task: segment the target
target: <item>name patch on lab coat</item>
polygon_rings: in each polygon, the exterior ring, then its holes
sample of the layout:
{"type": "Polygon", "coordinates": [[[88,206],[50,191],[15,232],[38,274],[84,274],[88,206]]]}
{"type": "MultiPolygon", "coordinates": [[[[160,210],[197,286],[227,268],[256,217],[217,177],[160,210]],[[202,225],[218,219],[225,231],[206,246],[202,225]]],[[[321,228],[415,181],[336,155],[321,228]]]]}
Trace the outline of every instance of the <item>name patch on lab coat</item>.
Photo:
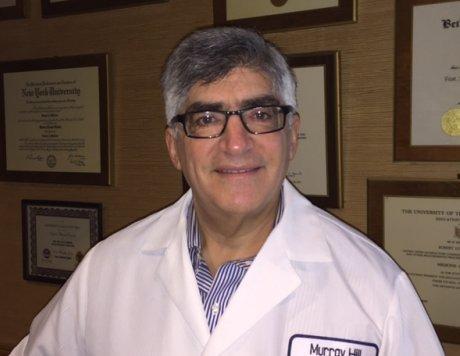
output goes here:
{"type": "Polygon", "coordinates": [[[366,342],[320,336],[295,334],[289,339],[288,356],[357,356],[377,356],[379,350],[376,344],[366,342]]]}

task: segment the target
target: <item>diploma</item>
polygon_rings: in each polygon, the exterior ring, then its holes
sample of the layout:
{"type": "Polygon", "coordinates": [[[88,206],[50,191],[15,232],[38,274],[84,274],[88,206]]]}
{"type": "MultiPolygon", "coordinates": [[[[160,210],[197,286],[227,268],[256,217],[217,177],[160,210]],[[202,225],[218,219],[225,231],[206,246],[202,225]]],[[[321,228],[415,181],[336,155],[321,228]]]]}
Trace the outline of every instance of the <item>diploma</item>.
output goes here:
{"type": "Polygon", "coordinates": [[[343,22],[356,22],[356,0],[249,0],[213,0],[214,25],[238,26],[255,28],[262,31],[283,31],[289,28],[298,28],[320,26],[335,24],[343,22]]]}
{"type": "Polygon", "coordinates": [[[0,128],[0,157],[0,180],[30,182],[108,185],[110,180],[108,98],[107,54],[90,54],[77,56],[44,58],[0,63],[0,128]]]}
{"type": "Polygon", "coordinates": [[[298,84],[299,112],[301,119],[301,129],[298,139],[298,147],[296,155],[290,164],[287,176],[294,185],[305,195],[327,196],[328,192],[327,179],[327,154],[326,143],[325,80],[324,66],[312,66],[306,67],[294,68],[294,72],[297,78],[298,84]]]}
{"type": "Polygon", "coordinates": [[[16,4],[16,0],[3,0],[1,1],[0,2],[0,8],[9,7],[15,6],[16,4]]]}
{"type": "Polygon", "coordinates": [[[386,196],[384,200],[384,240],[385,248],[398,263],[409,275],[422,300],[433,323],[454,327],[460,327],[460,310],[457,306],[460,299],[460,199],[445,197],[406,197],[386,196]]]}
{"type": "Polygon", "coordinates": [[[340,208],[342,203],[341,194],[341,173],[340,160],[339,97],[338,65],[339,61],[337,52],[322,52],[316,53],[293,55],[288,57],[288,61],[296,76],[297,80],[298,113],[301,119],[300,131],[298,137],[298,147],[295,157],[290,163],[287,174],[288,179],[295,185],[297,189],[316,205],[325,208],[340,208]]]}
{"type": "Polygon", "coordinates": [[[413,11],[412,71],[411,144],[415,146],[420,145],[433,145],[437,146],[460,145],[460,7],[460,0],[451,2],[414,6],[413,11]]]}
{"type": "Polygon", "coordinates": [[[34,280],[58,283],[65,281],[75,269],[89,249],[102,239],[102,218],[101,213],[102,205],[94,203],[27,200],[23,200],[22,204],[24,267],[24,279],[29,280],[34,280]]]}
{"type": "Polygon", "coordinates": [[[248,2],[247,0],[227,0],[226,2],[227,20],[231,20],[263,16],[282,14],[303,11],[320,9],[339,6],[339,0],[291,0],[287,1],[277,0],[252,0],[248,2]]]}
{"type": "Polygon", "coordinates": [[[90,241],[90,220],[86,218],[58,217],[47,216],[36,216],[36,237],[37,267],[67,271],[73,271],[91,246],[90,241]]]}
{"type": "Polygon", "coordinates": [[[24,8],[23,1],[21,0],[0,0],[0,20],[12,19],[16,18],[20,18],[24,17],[24,8]]]}
{"type": "Polygon", "coordinates": [[[5,130],[6,152],[6,170],[11,171],[101,173],[100,121],[99,102],[99,87],[98,66],[73,68],[12,72],[4,73],[5,130]]]}

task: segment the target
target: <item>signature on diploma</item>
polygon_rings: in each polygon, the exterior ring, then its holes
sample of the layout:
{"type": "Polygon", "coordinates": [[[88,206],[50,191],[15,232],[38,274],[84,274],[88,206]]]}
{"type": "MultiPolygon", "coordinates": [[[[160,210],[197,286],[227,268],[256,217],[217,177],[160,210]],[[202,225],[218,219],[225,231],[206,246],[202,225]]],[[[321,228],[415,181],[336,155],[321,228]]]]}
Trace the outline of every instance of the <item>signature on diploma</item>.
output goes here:
{"type": "Polygon", "coordinates": [[[300,171],[290,171],[292,172],[288,172],[287,177],[291,179],[296,179],[298,177],[302,176],[302,172],[300,171]]]}
{"type": "Polygon", "coordinates": [[[294,184],[301,184],[302,182],[302,171],[298,170],[300,171],[292,171],[288,172],[287,176],[290,181],[294,184]]]}
{"type": "Polygon", "coordinates": [[[69,163],[70,163],[77,166],[81,166],[81,167],[86,165],[85,163],[86,157],[83,155],[73,154],[69,154],[68,159],[69,163]]]}
{"type": "Polygon", "coordinates": [[[44,160],[44,157],[42,156],[43,155],[30,153],[26,155],[25,159],[27,160],[36,161],[40,162],[44,160]]]}

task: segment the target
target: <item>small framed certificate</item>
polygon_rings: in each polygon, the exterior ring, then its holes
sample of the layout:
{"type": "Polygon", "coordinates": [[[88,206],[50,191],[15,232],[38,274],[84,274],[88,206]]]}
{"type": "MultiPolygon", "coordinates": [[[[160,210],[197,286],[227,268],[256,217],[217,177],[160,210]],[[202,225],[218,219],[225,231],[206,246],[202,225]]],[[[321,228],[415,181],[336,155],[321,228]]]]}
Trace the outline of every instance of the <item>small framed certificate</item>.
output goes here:
{"type": "Polygon", "coordinates": [[[460,343],[460,309],[457,304],[460,299],[460,183],[456,181],[404,181],[368,180],[368,232],[370,237],[386,250],[410,277],[430,317],[441,340],[445,342],[460,343]]]}
{"type": "Polygon", "coordinates": [[[298,150],[294,159],[290,164],[288,172],[288,179],[295,185],[297,189],[315,204],[324,208],[340,208],[342,204],[341,181],[340,136],[339,85],[339,52],[322,52],[316,53],[288,56],[288,61],[297,78],[297,88],[298,108],[301,121],[298,150]]]}
{"type": "Polygon", "coordinates": [[[6,20],[10,19],[23,18],[24,16],[24,9],[23,0],[0,0],[0,20],[6,20]]]}
{"type": "Polygon", "coordinates": [[[46,18],[51,17],[87,12],[111,9],[114,8],[126,7],[151,3],[156,3],[165,2],[169,0],[41,0],[42,4],[42,16],[46,18]]]}
{"type": "Polygon", "coordinates": [[[395,126],[394,156],[396,161],[460,161],[460,12],[460,1],[444,0],[408,0],[396,2],[396,33],[395,84],[395,126]]]}
{"type": "Polygon", "coordinates": [[[215,25],[220,25],[250,27],[255,28],[261,31],[279,31],[296,28],[302,28],[329,25],[346,22],[356,22],[356,7],[355,0],[253,0],[249,1],[243,0],[213,0],[214,12],[214,21],[215,25]]]}
{"type": "Polygon", "coordinates": [[[64,282],[71,274],[89,249],[102,239],[102,205],[94,203],[51,201],[23,200],[22,205],[23,243],[23,273],[24,279],[58,283],[64,282]]]}
{"type": "Polygon", "coordinates": [[[108,120],[107,54],[92,54],[69,57],[60,57],[0,63],[0,180],[31,182],[110,185],[109,137],[108,120]]]}

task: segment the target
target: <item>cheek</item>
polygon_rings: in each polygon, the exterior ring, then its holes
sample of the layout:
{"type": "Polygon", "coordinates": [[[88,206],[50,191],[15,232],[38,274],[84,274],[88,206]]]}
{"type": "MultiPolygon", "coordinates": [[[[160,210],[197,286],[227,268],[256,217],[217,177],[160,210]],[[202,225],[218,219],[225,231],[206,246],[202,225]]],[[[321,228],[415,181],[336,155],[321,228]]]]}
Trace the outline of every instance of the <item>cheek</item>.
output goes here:
{"type": "Polygon", "coordinates": [[[197,140],[197,142],[192,142],[184,145],[182,149],[181,159],[182,165],[188,172],[186,173],[189,175],[197,175],[201,171],[209,169],[210,165],[210,162],[212,162],[212,150],[206,142],[203,142],[200,146],[201,140],[197,140]]]}
{"type": "Polygon", "coordinates": [[[290,159],[290,151],[288,147],[288,142],[282,135],[278,140],[273,142],[269,145],[265,145],[262,149],[262,153],[269,164],[272,171],[275,172],[277,171],[281,175],[285,174],[285,171],[290,159]]]}

